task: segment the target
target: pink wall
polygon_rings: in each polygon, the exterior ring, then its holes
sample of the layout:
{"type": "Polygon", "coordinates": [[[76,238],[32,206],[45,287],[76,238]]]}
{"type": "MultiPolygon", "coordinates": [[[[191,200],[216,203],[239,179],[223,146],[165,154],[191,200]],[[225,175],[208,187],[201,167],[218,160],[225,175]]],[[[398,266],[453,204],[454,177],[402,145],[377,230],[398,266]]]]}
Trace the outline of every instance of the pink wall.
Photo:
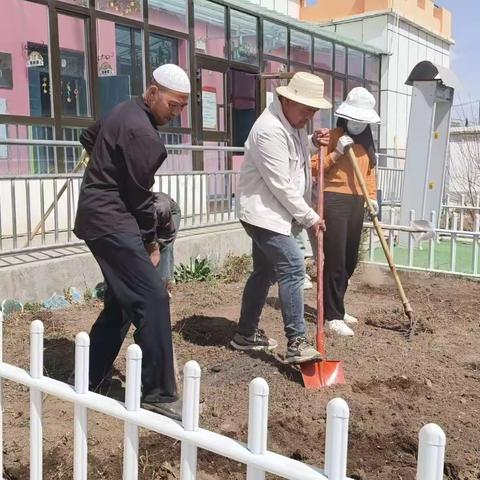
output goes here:
{"type": "Polygon", "coordinates": [[[48,8],[43,5],[29,3],[27,8],[22,0],[2,0],[2,15],[0,15],[0,52],[11,53],[12,59],[13,89],[0,89],[0,98],[6,99],[8,114],[19,115],[29,115],[28,69],[26,65],[27,57],[27,41],[47,45],[49,41],[48,30],[48,8]]]}
{"type": "Polygon", "coordinates": [[[97,20],[97,43],[98,69],[104,61],[109,63],[113,70],[113,74],[116,74],[116,46],[115,27],[115,23],[104,20],[97,20]],[[102,55],[108,57],[103,59],[102,55]]]}

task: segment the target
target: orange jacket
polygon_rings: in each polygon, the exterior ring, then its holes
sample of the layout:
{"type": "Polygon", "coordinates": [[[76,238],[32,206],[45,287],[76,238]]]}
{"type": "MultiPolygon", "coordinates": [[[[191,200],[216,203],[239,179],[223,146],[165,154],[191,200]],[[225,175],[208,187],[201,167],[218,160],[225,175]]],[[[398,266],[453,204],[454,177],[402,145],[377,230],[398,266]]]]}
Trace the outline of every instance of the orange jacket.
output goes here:
{"type": "MultiPolygon", "coordinates": [[[[336,162],[332,162],[331,153],[335,151],[338,139],[344,134],[343,129],[337,128],[330,131],[330,139],[326,155],[323,161],[325,178],[325,186],[324,191],[342,193],[356,195],[362,195],[360,185],[355,177],[355,174],[350,162],[348,155],[344,155],[338,158],[336,162]]],[[[354,144],[353,150],[357,158],[358,164],[366,182],[369,197],[376,200],[377,196],[377,192],[375,168],[370,168],[370,160],[366,150],[361,144],[354,144]]],[[[312,157],[312,174],[313,178],[317,178],[318,172],[318,153],[312,157]]]]}

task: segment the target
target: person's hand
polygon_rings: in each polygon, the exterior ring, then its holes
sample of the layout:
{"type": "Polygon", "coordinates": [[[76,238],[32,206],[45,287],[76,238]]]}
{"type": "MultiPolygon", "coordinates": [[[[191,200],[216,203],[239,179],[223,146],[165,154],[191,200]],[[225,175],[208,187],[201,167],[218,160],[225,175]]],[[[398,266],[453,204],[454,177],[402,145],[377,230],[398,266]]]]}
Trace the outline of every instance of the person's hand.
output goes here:
{"type": "Polygon", "coordinates": [[[379,205],[376,199],[370,199],[370,202],[375,213],[376,216],[379,212],[379,205]]]}
{"type": "Polygon", "coordinates": [[[160,254],[160,250],[157,242],[156,241],[145,245],[146,250],[154,267],[156,267],[159,265],[161,257],[160,254]]]}
{"type": "Polygon", "coordinates": [[[313,235],[313,236],[318,237],[320,233],[320,231],[324,231],[326,230],[325,221],[322,219],[320,219],[320,220],[310,227],[310,230],[313,235]]]}
{"type": "Polygon", "coordinates": [[[320,128],[322,129],[315,130],[312,136],[312,141],[314,145],[316,148],[320,148],[322,146],[328,146],[330,137],[330,129],[326,128],[320,128]]]}
{"type": "Polygon", "coordinates": [[[354,144],[353,140],[347,135],[342,135],[338,140],[335,151],[340,155],[344,155],[347,148],[348,148],[354,144]]]}

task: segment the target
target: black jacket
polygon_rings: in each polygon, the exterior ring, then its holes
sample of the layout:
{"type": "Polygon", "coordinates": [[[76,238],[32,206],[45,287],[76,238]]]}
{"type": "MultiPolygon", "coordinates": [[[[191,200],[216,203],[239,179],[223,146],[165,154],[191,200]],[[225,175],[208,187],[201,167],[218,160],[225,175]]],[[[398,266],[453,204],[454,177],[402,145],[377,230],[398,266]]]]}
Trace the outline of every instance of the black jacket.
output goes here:
{"type": "Polygon", "coordinates": [[[150,190],[154,182],[154,175],[167,157],[165,146],[159,136],[152,113],[141,97],[121,103],[115,107],[109,115],[82,133],[80,141],[91,157],[85,172],[80,192],[74,231],[78,238],[92,240],[110,233],[129,232],[140,233],[145,242],[152,242],[156,240],[156,216],[154,204],[155,196],[150,190]]]}

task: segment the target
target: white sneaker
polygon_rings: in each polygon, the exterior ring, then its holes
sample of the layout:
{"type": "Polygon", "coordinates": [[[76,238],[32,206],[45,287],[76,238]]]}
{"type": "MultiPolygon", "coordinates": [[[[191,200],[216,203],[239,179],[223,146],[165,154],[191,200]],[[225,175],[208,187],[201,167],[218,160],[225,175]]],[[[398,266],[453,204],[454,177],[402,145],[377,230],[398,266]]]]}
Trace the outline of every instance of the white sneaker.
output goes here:
{"type": "Polygon", "coordinates": [[[345,314],[343,320],[347,325],[354,325],[358,323],[358,319],[355,317],[346,313],[345,314]]]}
{"type": "Polygon", "coordinates": [[[331,321],[326,321],[325,326],[325,332],[333,334],[339,336],[354,336],[354,331],[349,327],[346,324],[343,320],[333,320],[331,321]]]}
{"type": "Polygon", "coordinates": [[[304,290],[312,289],[313,287],[313,285],[311,281],[311,277],[307,274],[305,274],[304,285],[304,290]]]}

